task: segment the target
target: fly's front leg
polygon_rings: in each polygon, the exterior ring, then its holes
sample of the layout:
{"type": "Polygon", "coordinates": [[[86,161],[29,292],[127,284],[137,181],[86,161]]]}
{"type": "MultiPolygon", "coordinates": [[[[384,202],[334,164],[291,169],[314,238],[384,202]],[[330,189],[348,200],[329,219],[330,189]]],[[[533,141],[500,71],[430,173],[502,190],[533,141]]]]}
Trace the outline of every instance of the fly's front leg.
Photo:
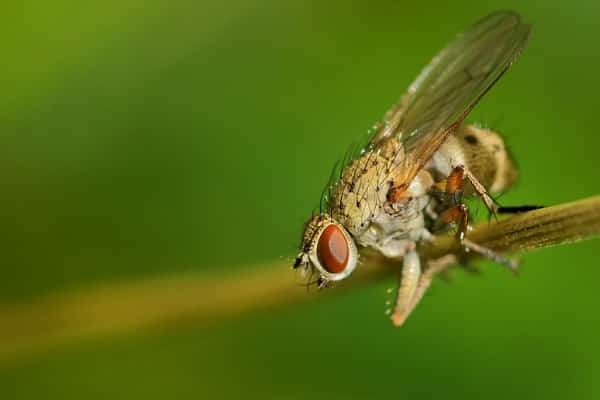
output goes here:
{"type": "Polygon", "coordinates": [[[430,286],[433,279],[437,274],[447,269],[448,267],[457,263],[457,259],[455,255],[450,254],[429,262],[426,270],[421,274],[420,259],[414,250],[405,255],[404,261],[402,279],[398,295],[396,306],[391,318],[394,326],[401,326],[419,303],[430,286]]]}
{"type": "Polygon", "coordinates": [[[430,286],[433,279],[436,275],[444,271],[451,266],[457,264],[457,260],[456,256],[452,254],[449,254],[438,259],[429,261],[427,267],[421,276],[417,285],[417,288],[411,303],[409,312],[412,312],[418,303],[419,303],[430,286]]]}
{"type": "Polygon", "coordinates": [[[419,256],[416,250],[415,244],[411,241],[410,247],[403,257],[403,264],[401,277],[395,307],[391,317],[392,322],[394,326],[401,326],[412,310],[411,306],[417,290],[419,280],[421,276],[421,268],[419,256]]]}

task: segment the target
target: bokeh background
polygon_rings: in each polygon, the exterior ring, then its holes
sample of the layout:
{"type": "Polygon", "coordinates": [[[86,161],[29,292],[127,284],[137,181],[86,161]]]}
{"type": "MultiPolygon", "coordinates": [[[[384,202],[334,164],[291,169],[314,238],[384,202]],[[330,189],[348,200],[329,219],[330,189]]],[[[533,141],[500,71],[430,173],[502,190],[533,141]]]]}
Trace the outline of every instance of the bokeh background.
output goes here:
{"type": "MultiPolygon", "coordinates": [[[[0,303],[3,310],[56,293],[178,274],[231,273],[295,254],[302,223],[317,204],[333,165],[402,92],[431,57],[459,31],[490,11],[507,7],[518,10],[534,27],[532,40],[520,60],[480,104],[470,118],[503,132],[522,170],[520,185],[500,200],[505,204],[555,204],[597,194],[600,188],[598,119],[600,84],[600,5],[590,0],[513,2],[493,1],[278,1],[214,0],[194,2],[180,0],[12,2],[3,6],[1,20],[0,171],[0,303]]],[[[598,398],[600,394],[600,342],[598,240],[528,254],[518,280],[495,265],[484,263],[479,277],[456,271],[450,283],[438,282],[405,327],[393,330],[384,315],[385,290],[395,284],[390,280],[307,304],[281,307],[206,326],[189,321],[159,330],[148,329],[79,341],[0,363],[0,396],[4,399],[146,399],[171,398],[352,399],[429,397],[458,398],[598,398]]]]}

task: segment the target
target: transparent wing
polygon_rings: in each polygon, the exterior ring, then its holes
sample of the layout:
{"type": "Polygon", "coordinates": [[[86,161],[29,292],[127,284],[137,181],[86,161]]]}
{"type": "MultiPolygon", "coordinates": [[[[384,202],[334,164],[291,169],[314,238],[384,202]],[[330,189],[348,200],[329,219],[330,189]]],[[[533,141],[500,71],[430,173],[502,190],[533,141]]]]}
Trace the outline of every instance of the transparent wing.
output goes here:
{"type": "Polygon", "coordinates": [[[376,131],[370,143],[372,147],[378,147],[389,139],[396,136],[403,145],[406,156],[404,176],[408,183],[433,155],[449,134],[452,134],[480,99],[495,83],[517,58],[527,41],[530,31],[530,26],[522,23],[518,14],[506,11],[488,15],[460,34],[430,62],[411,85],[398,104],[386,113],[383,122],[376,127],[376,131]]]}

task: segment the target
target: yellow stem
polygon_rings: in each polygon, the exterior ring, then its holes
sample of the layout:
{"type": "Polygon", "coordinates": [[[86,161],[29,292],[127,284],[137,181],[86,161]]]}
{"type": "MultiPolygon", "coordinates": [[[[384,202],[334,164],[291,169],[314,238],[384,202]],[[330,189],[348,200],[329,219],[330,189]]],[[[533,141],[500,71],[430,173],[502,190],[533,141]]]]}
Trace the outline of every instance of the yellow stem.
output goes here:
{"type": "MultiPolygon", "coordinates": [[[[366,251],[362,257],[364,263],[347,282],[338,284],[335,289],[320,291],[307,291],[296,274],[290,270],[290,262],[284,260],[255,266],[248,266],[234,275],[225,276],[185,275],[110,284],[105,286],[49,295],[26,304],[6,306],[0,309],[0,361],[14,360],[70,342],[142,329],[168,327],[188,321],[210,324],[260,310],[264,310],[313,299],[332,293],[336,293],[398,273],[397,260],[386,259],[375,253],[366,251]]],[[[500,252],[508,253],[573,242],[600,234],[600,195],[587,199],[529,212],[496,222],[479,224],[468,235],[472,241],[500,252]]],[[[458,252],[459,248],[453,237],[444,235],[422,250],[423,257],[431,259],[458,252]]]]}

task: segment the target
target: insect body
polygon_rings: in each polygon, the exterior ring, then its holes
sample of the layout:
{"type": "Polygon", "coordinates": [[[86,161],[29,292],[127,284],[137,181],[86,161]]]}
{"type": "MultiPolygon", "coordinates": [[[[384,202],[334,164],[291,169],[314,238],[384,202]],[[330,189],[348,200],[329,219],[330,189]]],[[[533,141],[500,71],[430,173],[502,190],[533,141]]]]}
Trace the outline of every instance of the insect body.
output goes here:
{"type": "Polygon", "coordinates": [[[464,195],[478,194],[490,212],[498,212],[498,207],[488,192],[504,191],[516,179],[516,171],[500,137],[494,132],[464,123],[465,117],[517,58],[529,37],[530,27],[522,23],[518,15],[511,12],[498,12],[485,17],[461,34],[436,56],[417,78],[397,105],[387,112],[382,122],[375,126],[375,133],[362,153],[345,166],[338,181],[332,184],[326,212],[312,217],[306,224],[300,252],[294,265],[319,272],[321,285],[346,278],[358,266],[358,248],[371,247],[391,258],[402,258],[402,277],[392,318],[394,325],[401,325],[425,292],[435,271],[456,260],[451,258],[422,273],[418,251],[419,245],[435,233],[455,224],[458,228],[457,236],[466,248],[514,268],[510,261],[471,241],[466,237],[468,225],[468,210],[462,199],[464,195]]]}

